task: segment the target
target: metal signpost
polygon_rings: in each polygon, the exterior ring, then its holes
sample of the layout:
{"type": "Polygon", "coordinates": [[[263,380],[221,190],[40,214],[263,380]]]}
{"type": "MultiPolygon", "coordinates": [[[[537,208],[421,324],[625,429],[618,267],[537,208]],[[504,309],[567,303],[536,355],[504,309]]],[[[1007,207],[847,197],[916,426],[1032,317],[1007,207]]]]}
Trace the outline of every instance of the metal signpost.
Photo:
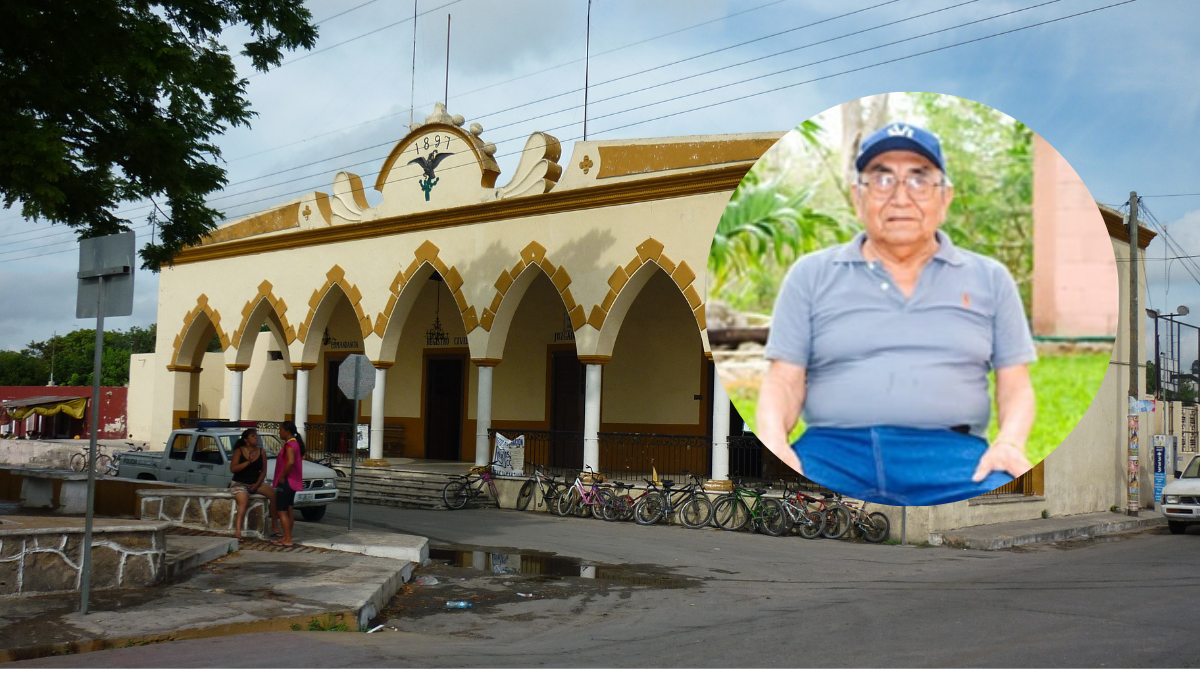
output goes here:
{"type": "MultiPolygon", "coordinates": [[[[347,398],[351,399],[354,405],[353,410],[355,420],[357,421],[360,400],[371,394],[375,385],[375,368],[365,355],[355,354],[347,356],[340,366],[337,380],[338,386],[347,398]]],[[[351,474],[348,519],[348,530],[353,530],[353,515],[357,450],[357,422],[355,422],[355,435],[353,449],[351,453],[351,474]]]]}
{"type": "Polygon", "coordinates": [[[104,318],[132,315],[136,239],[133,232],[124,232],[119,234],[88,239],[80,241],[77,303],[76,318],[96,318],[92,393],[84,539],[82,549],[81,586],[81,613],[87,615],[89,609],[91,554],[94,508],[95,474],[102,366],[104,318]]]}

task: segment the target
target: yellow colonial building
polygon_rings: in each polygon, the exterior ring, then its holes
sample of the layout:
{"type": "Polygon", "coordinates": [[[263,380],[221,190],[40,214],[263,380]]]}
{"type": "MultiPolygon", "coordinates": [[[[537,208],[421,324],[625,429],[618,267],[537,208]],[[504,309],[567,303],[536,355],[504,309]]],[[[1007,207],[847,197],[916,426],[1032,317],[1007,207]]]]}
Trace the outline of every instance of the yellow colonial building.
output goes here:
{"type": "Polygon", "coordinates": [[[522,432],[543,440],[549,464],[632,471],[637,442],[658,435],[660,451],[672,450],[672,467],[724,478],[728,400],[715,377],[705,331],[705,271],[711,241],[724,205],[747,170],[783,133],[576,142],[571,159],[561,166],[559,140],[543,132],[530,135],[506,185],[495,186],[501,169],[481,127],[448,114],[441,106],[396,144],[372,182],[382,199],[372,205],[360,176],[338,171],[328,192],[314,192],[220,227],[202,245],[184,250],[160,276],[157,351],[132,357],[129,409],[130,436],[162,446],[171,430],[188,417],[296,421],[313,439],[334,423],[370,423],[370,458],[392,456],[485,462],[489,457],[488,429],[522,432]],[[357,412],[336,388],[336,370],[347,355],[364,353],[376,368],[375,390],[357,412]],[[215,336],[223,351],[206,352],[215,336]]]}

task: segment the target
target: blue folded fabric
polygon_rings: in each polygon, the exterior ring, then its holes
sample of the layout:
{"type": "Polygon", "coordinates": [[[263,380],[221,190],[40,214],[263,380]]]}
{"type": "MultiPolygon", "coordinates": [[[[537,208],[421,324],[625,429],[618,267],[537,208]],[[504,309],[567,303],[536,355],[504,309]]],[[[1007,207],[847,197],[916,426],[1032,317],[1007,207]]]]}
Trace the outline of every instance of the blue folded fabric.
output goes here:
{"type": "Polygon", "coordinates": [[[927,430],[902,427],[880,426],[865,428],[810,428],[792,445],[807,478],[832,490],[854,498],[885,505],[921,506],[948,503],[975,497],[1013,481],[1013,476],[1003,472],[992,472],[981,482],[972,482],[972,476],[989,445],[985,439],[948,430],[927,430]]]}

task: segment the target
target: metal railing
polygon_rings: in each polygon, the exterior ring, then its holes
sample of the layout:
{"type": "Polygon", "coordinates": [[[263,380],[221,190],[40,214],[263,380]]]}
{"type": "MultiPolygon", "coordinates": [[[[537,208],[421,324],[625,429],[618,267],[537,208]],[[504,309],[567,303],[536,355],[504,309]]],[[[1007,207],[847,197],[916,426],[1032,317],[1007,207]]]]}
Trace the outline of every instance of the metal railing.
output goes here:
{"type": "Polygon", "coordinates": [[[980,495],[980,497],[989,497],[1007,495],[1018,495],[1031,496],[1037,493],[1035,486],[1034,474],[1039,470],[1037,465],[1024,474],[1018,477],[1011,482],[1003,485],[993,490],[980,495]]]}
{"type": "Polygon", "coordinates": [[[551,469],[553,474],[564,475],[577,472],[583,467],[583,433],[572,431],[507,429],[488,429],[491,450],[495,450],[495,440],[494,435],[498,433],[509,439],[514,439],[519,436],[525,436],[524,456],[526,473],[532,474],[534,464],[551,469]]]}
{"type": "Polygon", "coordinates": [[[699,435],[682,435],[599,432],[599,472],[611,478],[620,479],[636,479],[649,478],[655,471],[660,479],[669,479],[679,482],[686,482],[690,473],[706,479],[711,476],[711,437],[699,435]]]}
{"type": "Polygon", "coordinates": [[[348,463],[350,454],[356,454],[359,463],[367,458],[369,452],[365,449],[357,449],[357,429],[354,424],[305,422],[306,460],[321,461],[331,457],[335,463],[348,463]]]}
{"type": "Polygon", "coordinates": [[[752,434],[729,436],[729,478],[740,479],[749,482],[785,482],[799,485],[801,489],[809,493],[821,493],[829,490],[801,475],[787,465],[764,446],[758,438],[752,434]]]}

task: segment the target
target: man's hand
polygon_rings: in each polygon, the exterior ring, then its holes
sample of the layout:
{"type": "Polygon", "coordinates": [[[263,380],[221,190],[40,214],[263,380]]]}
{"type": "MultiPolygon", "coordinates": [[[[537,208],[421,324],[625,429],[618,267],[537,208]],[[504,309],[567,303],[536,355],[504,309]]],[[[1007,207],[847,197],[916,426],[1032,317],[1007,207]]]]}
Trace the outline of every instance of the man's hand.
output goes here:
{"type": "Polygon", "coordinates": [[[1032,468],[1032,464],[1027,459],[1022,448],[1015,443],[1005,440],[994,441],[982,458],[972,478],[972,482],[982,482],[992,470],[1006,472],[1016,478],[1027,472],[1032,468]]]}
{"type": "Polygon", "coordinates": [[[799,474],[803,475],[802,467],[799,459],[785,437],[781,439],[777,438],[770,441],[763,441],[764,446],[774,455],[787,465],[793,469],[799,474]]]}

